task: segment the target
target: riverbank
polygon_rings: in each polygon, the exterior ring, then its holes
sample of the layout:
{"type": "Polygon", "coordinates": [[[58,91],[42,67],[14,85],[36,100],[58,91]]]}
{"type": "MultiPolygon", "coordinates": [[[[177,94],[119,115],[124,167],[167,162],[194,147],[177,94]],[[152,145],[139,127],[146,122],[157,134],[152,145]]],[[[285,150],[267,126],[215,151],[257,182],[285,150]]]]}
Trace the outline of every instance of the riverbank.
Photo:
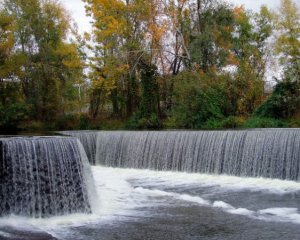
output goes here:
{"type": "Polygon", "coordinates": [[[300,118],[296,117],[291,119],[258,118],[259,117],[247,118],[249,119],[238,117],[230,117],[220,120],[209,120],[206,124],[199,128],[184,128],[171,120],[173,119],[165,119],[159,127],[150,127],[146,124],[138,127],[129,125],[127,120],[111,118],[103,118],[91,119],[87,116],[83,117],[71,115],[58,122],[49,123],[45,123],[37,121],[23,122],[13,128],[0,129],[0,135],[53,135],[53,132],[59,131],[76,130],[175,130],[229,130],[236,129],[236,130],[260,128],[300,128],[300,118]]]}

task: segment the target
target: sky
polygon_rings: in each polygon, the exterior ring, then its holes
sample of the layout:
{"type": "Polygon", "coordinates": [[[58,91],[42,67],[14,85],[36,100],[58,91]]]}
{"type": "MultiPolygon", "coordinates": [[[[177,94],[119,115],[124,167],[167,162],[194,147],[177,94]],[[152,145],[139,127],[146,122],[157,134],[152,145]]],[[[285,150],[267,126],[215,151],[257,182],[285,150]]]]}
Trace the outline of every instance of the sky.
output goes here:
{"type": "MultiPolygon", "coordinates": [[[[85,15],[84,3],[80,0],[61,0],[61,1],[66,8],[70,13],[73,19],[74,19],[78,26],[79,30],[81,33],[85,32],[89,32],[91,29],[90,19],[87,17],[85,15]]],[[[262,4],[267,5],[270,9],[275,9],[279,6],[280,0],[226,0],[229,2],[234,4],[235,5],[244,5],[246,9],[250,9],[254,11],[259,11],[260,7],[262,4]]]]}

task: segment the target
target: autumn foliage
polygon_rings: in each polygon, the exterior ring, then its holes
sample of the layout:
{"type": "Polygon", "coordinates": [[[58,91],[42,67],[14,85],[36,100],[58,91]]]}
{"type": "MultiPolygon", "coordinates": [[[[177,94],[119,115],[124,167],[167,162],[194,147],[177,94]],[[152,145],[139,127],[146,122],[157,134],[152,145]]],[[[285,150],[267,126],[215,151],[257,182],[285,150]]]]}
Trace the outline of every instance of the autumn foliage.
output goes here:
{"type": "Polygon", "coordinates": [[[271,114],[278,105],[283,110],[286,97],[290,108],[298,109],[297,90],[300,76],[300,43],[299,8],[292,0],[282,0],[278,10],[272,12],[264,5],[258,13],[250,12],[243,6],[234,6],[225,1],[205,0],[84,0],[87,15],[92,18],[92,32],[79,34],[65,8],[55,0],[31,0],[27,1],[13,0],[5,0],[0,12],[0,113],[2,117],[0,125],[3,129],[35,122],[54,128],[107,128],[108,122],[117,122],[117,128],[154,129],[165,127],[172,128],[231,128],[247,126],[247,120],[255,117],[278,118],[284,121],[291,119],[295,122],[296,110],[285,114],[271,114]],[[280,74],[273,77],[270,68],[277,64],[280,74]],[[272,97],[272,89],[279,81],[283,84],[276,88],[272,97]],[[279,91],[281,86],[287,86],[288,91],[279,91]]]}

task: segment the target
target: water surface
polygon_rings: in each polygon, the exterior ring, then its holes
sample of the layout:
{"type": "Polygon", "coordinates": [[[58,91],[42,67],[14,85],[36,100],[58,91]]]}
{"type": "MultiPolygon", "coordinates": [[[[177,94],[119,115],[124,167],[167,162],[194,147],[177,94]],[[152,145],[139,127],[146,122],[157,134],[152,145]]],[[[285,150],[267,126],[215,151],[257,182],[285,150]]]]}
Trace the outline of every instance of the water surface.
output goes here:
{"type": "Polygon", "coordinates": [[[160,172],[145,170],[123,169],[94,166],[92,169],[96,187],[99,198],[97,211],[93,214],[86,215],[82,214],[44,219],[32,219],[13,216],[0,219],[0,239],[93,239],[205,239],[299,239],[300,233],[300,183],[291,181],[276,180],[259,178],[245,178],[220,175],[196,174],[173,172],[160,172]]]}

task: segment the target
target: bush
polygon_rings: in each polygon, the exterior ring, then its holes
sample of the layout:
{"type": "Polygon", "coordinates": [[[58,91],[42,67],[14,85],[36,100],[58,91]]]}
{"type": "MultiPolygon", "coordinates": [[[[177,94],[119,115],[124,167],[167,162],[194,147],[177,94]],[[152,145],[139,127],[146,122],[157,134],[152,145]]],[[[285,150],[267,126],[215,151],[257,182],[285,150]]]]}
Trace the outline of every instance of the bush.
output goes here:
{"type": "MultiPolygon", "coordinates": [[[[76,114],[67,114],[58,118],[55,124],[55,126],[50,125],[52,124],[47,123],[48,128],[51,127],[49,128],[53,128],[57,130],[74,130],[79,128],[79,116],[76,114]]],[[[51,129],[47,129],[49,130],[51,129]]]]}
{"type": "Polygon", "coordinates": [[[210,119],[204,124],[202,128],[205,129],[213,129],[211,130],[220,129],[230,129],[241,128],[243,125],[245,121],[243,118],[232,116],[230,116],[226,118],[221,120],[219,119],[210,119]]]}
{"type": "Polygon", "coordinates": [[[200,129],[207,125],[213,124],[212,121],[218,121],[223,118],[223,113],[222,109],[224,104],[224,95],[221,89],[217,86],[213,84],[206,79],[201,77],[198,73],[184,72],[175,77],[174,100],[175,105],[172,110],[169,114],[169,117],[175,121],[178,128],[183,128],[200,129]]]}
{"type": "Polygon", "coordinates": [[[163,123],[163,128],[170,129],[177,129],[180,127],[177,124],[177,122],[175,118],[176,117],[170,116],[166,118],[163,123]]]}
{"type": "Polygon", "coordinates": [[[249,119],[248,120],[244,125],[244,127],[249,128],[281,128],[288,127],[288,123],[287,122],[283,120],[270,118],[265,118],[253,117],[249,119]]]}
{"type": "Polygon", "coordinates": [[[151,117],[139,117],[139,114],[136,114],[131,117],[127,123],[126,122],[125,128],[130,129],[148,129],[150,130],[161,129],[162,127],[161,121],[155,113],[153,113],[149,116],[151,117]]]}
{"type": "Polygon", "coordinates": [[[201,129],[210,130],[214,130],[221,129],[223,128],[222,123],[223,122],[218,119],[210,118],[212,119],[210,119],[204,123],[203,124],[201,127],[201,129]]]}
{"type": "Polygon", "coordinates": [[[19,128],[19,123],[25,119],[27,115],[27,111],[25,105],[21,103],[11,103],[6,106],[4,106],[0,104],[0,129],[7,130],[15,130],[19,128]]]}
{"type": "Polygon", "coordinates": [[[124,125],[124,121],[120,119],[103,118],[100,118],[96,119],[91,119],[90,126],[89,130],[121,130],[125,128],[124,125]]]}
{"type": "Polygon", "coordinates": [[[86,130],[90,129],[90,124],[91,120],[88,114],[81,114],[79,117],[79,129],[82,130],[86,130]]]}
{"type": "Polygon", "coordinates": [[[254,115],[255,117],[266,118],[284,119],[289,118],[300,108],[300,96],[299,83],[295,82],[286,82],[286,81],[277,84],[271,96],[259,107],[255,110],[254,115]]]}
{"type": "Polygon", "coordinates": [[[231,116],[227,117],[229,118],[225,118],[222,122],[222,128],[230,128],[228,129],[241,128],[245,123],[245,119],[241,117],[231,116]]]}
{"type": "Polygon", "coordinates": [[[300,128],[300,120],[298,119],[292,119],[290,120],[289,121],[289,127],[292,128],[300,128]]]}
{"type": "Polygon", "coordinates": [[[39,133],[44,132],[45,128],[45,124],[44,123],[40,121],[31,120],[29,121],[23,122],[22,125],[21,130],[26,132],[35,133],[39,133]]]}
{"type": "Polygon", "coordinates": [[[48,128],[53,128],[47,130],[86,130],[90,129],[91,125],[91,120],[88,114],[67,114],[58,118],[54,125],[50,123],[51,124],[47,123],[48,128]]]}

